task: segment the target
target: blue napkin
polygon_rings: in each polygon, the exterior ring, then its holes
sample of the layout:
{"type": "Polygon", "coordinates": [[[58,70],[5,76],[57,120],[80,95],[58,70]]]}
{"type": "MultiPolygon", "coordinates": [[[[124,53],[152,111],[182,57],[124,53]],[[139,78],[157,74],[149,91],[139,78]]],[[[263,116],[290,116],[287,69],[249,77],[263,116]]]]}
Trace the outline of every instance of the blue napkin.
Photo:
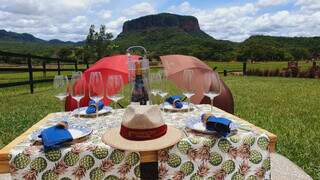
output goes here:
{"type": "Polygon", "coordinates": [[[205,114],[204,113],[201,117],[202,121],[205,122],[206,128],[207,130],[219,132],[218,133],[221,135],[225,137],[229,135],[230,131],[230,126],[232,122],[228,119],[220,117],[216,117],[212,115],[211,115],[206,119],[208,120],[204,120],[205,116],[205,114]]]}
{"type": "MultiPolygon", "coordinates": [[[[87,109],[86,110],[86,114],[91,114],[96,113],[96,108],[95,101],[91,100],[90,102],[89,100],[89,105],[87,109]]],[[[101,101],[99,101],[97,105],[98,107],[98,111],[102,109],[104,106],[103,102],[101,101]]]]}
{"type": "Polygon", "coordinates": [[[42,131],[39,136],[42,140],[42,141],[44,148],[45,151],[49,149],[59,148],[60,147],[62,143],[73,140],[72,136],[69,131],[65,127],[57,125],[53,126],[43,130],[42,131]]]}
{"type": "Polygon", "coordinates": [[[181,101],[182,96],[174,95],[176,96],[171,96],[166,99],[166,102],[170,103],[172,105],[176,108],[180,108],[179,109],[183,107],[183,105],[181,101]]]}

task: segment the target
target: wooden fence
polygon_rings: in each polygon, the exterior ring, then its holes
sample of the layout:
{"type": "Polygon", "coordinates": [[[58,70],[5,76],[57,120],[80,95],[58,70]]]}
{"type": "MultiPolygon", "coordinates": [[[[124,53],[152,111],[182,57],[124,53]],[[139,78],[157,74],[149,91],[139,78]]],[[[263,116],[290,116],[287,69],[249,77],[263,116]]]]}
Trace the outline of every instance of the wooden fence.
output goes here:
{"type": "MultiPolygon", "coordinates": [[[[39,56],[28,54],[22,54],[7,52],[0,51],[0,57],[5,58],[20,58],[24,60],[25,60],[25,65],[27,65],[27,67],[18,68],[16,67],[0,67],[0,73],[19,73],[28,72],[28,80],[26,81],[13,82],[5,83],[0,83],[0,88],[17,86],[29,84],[30,86],[30,92],[33,93],[34,91],[34,84],[38,83],[54,81],[53,80],[52,78],[47,78],[38,80],[34,80],[33,73],[34,72],[43,72],[43,76],[46,77],[46,73],[50,71],[54,71],[58,73],[58,75],[60,75],[62,71],[84,71],[85,69],[78,68],[78,66],[80,62],[66,59],[39,56]],[[37,60],[41,64],[42,68],[33,68],[33,62],[37,60]],[[73,68],[62,68],[60,67],[64,64],[72,65],[75,67],[73,68]],[[53,64],[56,63],[57,67],[56,69],[48,68],[47,69],[47,65],[51,65],[53,64]]],[[[88,61],[83,60],[81,63],[86,65],[86,68],[90,67],[88,61]]]]}

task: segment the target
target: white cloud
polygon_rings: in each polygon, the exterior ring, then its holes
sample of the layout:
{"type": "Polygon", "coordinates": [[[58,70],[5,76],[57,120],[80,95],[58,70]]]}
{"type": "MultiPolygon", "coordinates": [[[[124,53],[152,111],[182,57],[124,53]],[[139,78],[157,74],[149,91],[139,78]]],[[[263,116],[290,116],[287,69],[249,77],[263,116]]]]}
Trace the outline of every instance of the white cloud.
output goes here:
{"type": "Polygon", "coordinates": [[[173,13],[176,12],[187,14],[191,14],[196,12],[199,10],[197,9],[192,7],[190,3],[186,1],[177,6],[170,6],[168,10],[173,13]]]}
{"type": "Polygon", "coordinates": [[[88,15],[88,11],[99,4],[102,5],[109,2],[109,0],[56,0],[55,1],[49,0],[23,0],[25,1],[17,0],[0,0],[0,28],[4,28],[7,30],[23,33],[24,32],[30,33],[38,37],[46,39],[51,38],[58,38],[64,40],[76,40],[74,41],[82,40],[88,29],[91,23],[95,23],[88,15]]]}
{"type": "Polygon", "coordinates": [[[259,7],[264,7],[275,6],[284,4],[288,3],[288,0],[260,0],[255,4],[259,7]]]}
{"type": "MultiPolygon", "coordinates": [[[[108,0],[0,0],[0,28],[17,32],[26,32],[45,39],[58,38],[62,40],[84,40],[90,25],[95,24],[97,28],[102,24],[106,25],[107,31],[111,32],[116,36],[121,30],[123,23],[127,20],[149,14],[153,14],[164,9],[158,9],[166,3],[161,4],[150,1],[132,4],[118,0],[120,2],[115,2],[108,0]]],[[[290,36],[320,36],[320,0],[258,0],[254,3],[248,3],[236,5],[228,5],[211,8],[197,8],[191,3],[185,0],[178,4],[165,7],[168,11],[177,14],[192,15],[198,18],[201,29],[218,39],[226,39],[236,41],[241,41],[253,34],[260,34],[290,36]],[[290,5],[285,9],[274,8],[283,4],[290,5]]]]}
{"type": "Polygon", "coordinates": [[[110,19],[112,16],[112,11],[108,10],[101,10],[99,13],[99,15],[103,20],[110,19]]]}
{"type": "Polygon", "coordinates": [[[106,28],[108,32],[109,31],[116,34],[120,33],[122,29],[121,29],[124,22],[128,20],[126,17],[121,16],[121,17],[118,18],[106,24],[106,28]]]}
{"type": "Polygon", "coordinates": [[[310,11],[314,12],[312,11],[320,11],[320,1],[318,0],[296,0],[296,1],[295,5],[298,6],[300,6],[302,11],[306,11],[306,12],[310,11]]]}
{"type": "Polygon", "coordinates": [[[125,10],[123,12],[124,15],[129,16],[138,16],[143,15],[152,14],[156,12],[155,8],[149,3],[147,2],[141,2],[143,3],[136,4],[128,8],[125,8],[125,10]]]}
{"type": "Polygon", "coordinates": [[[197,9],[192,7],[189,2],[184,2],[179,5],[170,7],[168,11],[175,13],[189,14],[198,18],[201,29],[212,36],[218,39],[225,39],[235,41],[242,41],[252,35],[257,34],[284,36],[320,36],[320,11],[314,11],[316,9],[320,6],[320,0],[298,0],[294,3],[297,9],[292,9],[276,11],[269,11],[265,13],[257,13],[267,7],[281,5],[289,2],[289,0],[261,0],[254,4],[250,3],[238,6],[233,6],[210,9],[197,9]],[[305,9],[312,9],[313,11],[306,11],[305,9]]]}

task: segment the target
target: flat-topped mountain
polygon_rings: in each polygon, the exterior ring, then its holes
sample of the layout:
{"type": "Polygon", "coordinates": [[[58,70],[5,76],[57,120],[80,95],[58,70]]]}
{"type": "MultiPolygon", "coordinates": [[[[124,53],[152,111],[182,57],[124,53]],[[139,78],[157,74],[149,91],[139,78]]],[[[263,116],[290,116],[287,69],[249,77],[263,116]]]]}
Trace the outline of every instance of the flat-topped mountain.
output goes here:
{"type": "Polygon", "coordinates": [[[128,21],[125,22],[123,26],[123,33],[139,30],[144,30],[152,28],[161,27],[161,28],[170,27],[174,27],[179,28],[187,32],[199,32],[201,31],[199,25],[197,18],[196,18],[192,16],[186,16],[178,15],[167,13],[160,13],[162,14],[144,16],[139,18],[128,21]]]}
{"type": "Polygon", "coordinates": [[[128,47],[134,45],[141,45],[147,48],[155,57],[166,54],[187,54],[196,56],[200,58],[212,58],[219,55],[214,52],[228,52],[232,50],[237,43],[234,43],[230,41],[223,41],[215,39],[200,29],[197,18],[191,16],[187,16],[165,13],[160,13],[162,14],[150,15],[131,20],[125,22],[123,26],[123,30],[117,37],[115,41],[119,46],[122,52],[128,47]],[[212,57],[205,57],[203,52],[211,52],[212,57]]]}

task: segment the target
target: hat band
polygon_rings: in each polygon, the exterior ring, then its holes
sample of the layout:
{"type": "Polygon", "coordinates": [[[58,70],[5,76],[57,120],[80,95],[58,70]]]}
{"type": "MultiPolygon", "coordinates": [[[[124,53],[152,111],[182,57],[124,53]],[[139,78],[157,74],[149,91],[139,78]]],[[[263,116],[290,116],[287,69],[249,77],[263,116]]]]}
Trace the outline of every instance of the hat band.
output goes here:
{"type": "Polygon", "coordinates": [[[167,125],[165,124],[161,126],[156,128],[148,129],[136,129],[128,128],[122,125],[121,124],[120,135],[126,139],[130,140],[141,141],[146,140],[150,140],[158,138],[166,134],[167,130],[167,125]]]}

